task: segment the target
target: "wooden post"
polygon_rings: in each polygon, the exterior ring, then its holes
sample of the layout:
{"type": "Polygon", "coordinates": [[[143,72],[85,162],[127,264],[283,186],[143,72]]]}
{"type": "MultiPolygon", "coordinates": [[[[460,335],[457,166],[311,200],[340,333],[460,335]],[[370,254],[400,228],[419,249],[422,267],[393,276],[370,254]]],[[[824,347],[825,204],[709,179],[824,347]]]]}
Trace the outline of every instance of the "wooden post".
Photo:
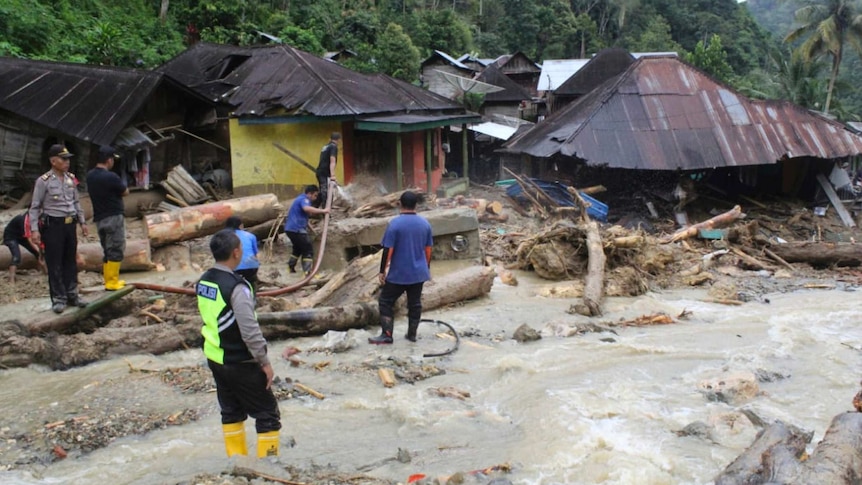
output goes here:
{"type": "Polygon", "coordinates": [[[403,178],[402,143],[402,134],[398,133],[396,136],[396,173],[397,181],[396,188],[398,191],[403,190],[403,178]]]}
{"type": "Polygon", "coordinates": [[[463,168],[463,172],[462,177],[466,178],[469,183],[469,170],[468,147],[468,124],[462,124],[462,148],[463,168]]]}
{"type": "Polygon", "coordinates": [[[426,164],[425,166],[427,183],[426,193],[433,193],[432,182],[433,160],[432,161],[433,153],[432,149],[434,132],[430,129],[426,131],[426,148],[425,152],[426,164]]]}

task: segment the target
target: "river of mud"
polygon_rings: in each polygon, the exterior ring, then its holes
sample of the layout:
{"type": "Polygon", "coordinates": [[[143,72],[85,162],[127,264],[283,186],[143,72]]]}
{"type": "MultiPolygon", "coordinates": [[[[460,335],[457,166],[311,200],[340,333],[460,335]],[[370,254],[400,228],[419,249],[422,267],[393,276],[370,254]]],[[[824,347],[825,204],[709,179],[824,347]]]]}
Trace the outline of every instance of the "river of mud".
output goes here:
{"type": "MultiPolygon", "coordinates": [[[[565,313],[574,300],[534,296],[546,282],[518,271],[519,286],[505,286],[498,279],[488,297],[423,316],[451,323],[462,336],[459,350],[442,358],[422,358],[423,353],[443,351],[455,345],[442,328],[423,323],[417,345],[398,338],[394,346],[374,347],[364,342],[376,328],[271,343],[271,354],[280,357],[289,346],[300,350],[292,363],[281,357],[274,359],[275,373],[285,383],[301,383],[323,394],[324,400],[293,390],[280,403],[283,420],[281,456],[271,463],[225,458],[215,396],[209,385],[192,385],[204,362],[198,348],[163,355],[117,358],[62,372],[33,367],[0,371],[0,482],[7,484],[110,484],[250,483],[246,479],[217,475],[245,465],[288,480],[305,471],[304,483],[405,483],[412,474],[446,478],[461,471],[469,483],[486,483],[498,476],[519,484],[706,484],[752,442],[759,428],[752,422],[781,420],[813,431],[816,445],[834,415],[852,409],[851,399],[859,388],[862,332],[856,287],[763,294],[738,307],[709,303],[706,290],[677,290],[607,300],[604,317],[590,319],[565,313]],[[86,424],[91,419],[120,429],[93,450],[68,445],[62,460],[53,446],[58,438],[88,440],[86,424]],[[755,375],[757,387],[749,394],[730,399],[709,391],[705,384],[739,375],[755,375]],[[659,312],[669,315],[676,323],[643,327],[617,326],[613,323],[659,312]],[[511,338],[522,323],[540,331],[542,340],[520,343],[511,338]],[[384,388],[376,372],[379,367],[396,369],[396,386],[384,388]]],[[[253,424],[247,423],[249,447],[254,445],[253,424]]],[[[398,320],[396,337],[404,333],[406,323],[398,320]]]]}

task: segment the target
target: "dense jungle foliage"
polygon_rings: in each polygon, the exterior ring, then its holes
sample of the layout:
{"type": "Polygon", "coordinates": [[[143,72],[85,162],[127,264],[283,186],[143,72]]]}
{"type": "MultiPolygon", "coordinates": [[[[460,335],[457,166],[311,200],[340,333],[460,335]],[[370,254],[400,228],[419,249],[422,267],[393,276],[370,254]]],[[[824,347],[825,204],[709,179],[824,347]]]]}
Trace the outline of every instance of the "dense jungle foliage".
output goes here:
{"type": "Polygon", "coordinates": [[[801,32],[789,42],[783,42],[793,29],[819,19],[796,17],[798,9],[811,3],[838,12],[849,20],[862,11],[858,0],[750,0],[743,4],[732,0],[85,0],[0,0],[0,55],[153,69],[196,41],[249,45],[283,42],[316,54],[347,48],[358,55],[347,62],[348,66],[364,72],[382,72],[410,81],[417,80],[420,62],[436,49],[457,57],[467,52],[485,59],[520,50],[535,60],[587,57],[603,47],[623,47],[633,51],[677,51],[692,63],[753,97],[785,98],[812,108],[823,109],[829,92],[834,91],[830,112],[848,120],[862,113],[862,93],[849,81],[862,71],[852,21],[840,37],[843,50],[838,56],[840,69],[835,69],[836,46],[808,46],[817,29],[801,32]]]}

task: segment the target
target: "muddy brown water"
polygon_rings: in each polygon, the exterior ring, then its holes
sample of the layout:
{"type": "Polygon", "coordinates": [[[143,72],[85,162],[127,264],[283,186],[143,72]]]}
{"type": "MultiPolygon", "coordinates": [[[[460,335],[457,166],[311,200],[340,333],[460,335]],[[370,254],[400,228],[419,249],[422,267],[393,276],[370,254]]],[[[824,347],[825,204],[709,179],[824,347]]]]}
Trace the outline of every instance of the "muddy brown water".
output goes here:
{"type": "MultiPolygon", "coordinates": [[[[851,409],[851,400],[858,388],[862,335],[858,293],[853,288],[775,293],[737,307],[708,303],[705,290],[677,290],[606,301],[606,316],[591,320],[564,312],[574,301],[534,296],[544,282],[518,271],[519,287],[496,284],[487,298],[424,315],[453,324],[463,336],[459,351],[443,358],[422,359],[422,353],[450,348],[452,341],[437,337],[438,328],[423,324],[418,345],[403,341],[405,322],[398,321],[394,346],[372,347],[364,342],[376,329],[348,331],[349,352],[314,351],[346,336],[336,335],[272,342],[271,354],[278,357],[287,346],[299,347],[303,366],[292,367],[280,357],[274,359],[276,376],[293,378],[326,395],[324,401],[305,396],[280,402],[283,421],[281,456],[267,467],[328,465],[347,474],[357,471],[403,484],[412,473],[442,476],[507,463],[513,466],[508,478],[519,484],[706,484],[751,443],[759,429],[738,411],[748,409],[766,421],[780,419],[813,431],[817,443],[834,415],[851,409]],[[698,390],[701,381],[742,372],[774,376],[759,383],[759,394],[733,404],[709,399],[698,390]],[[615,333],[591,333],[570,337],[554,336],[552,329],[588,322],[610,322],[660,312],[675,316],[685,310],[693,313],[690,319],[666,326],[616,328],[615,333]],[[357,371],[365,364],[378,364],[392,358],[439,366],[447,373],[422,381],[383,388],[375,372],[357,371]],[[542,340],[521,344],[511,339],[513,331],[523,323],[543,332],[542,340]],[[699,420],[709,430],[705,436],[680,436],[675,432],[699,420]],[[446,386],[470,393],[465,400],[440,397],[432,391],[446,386]],[[395,460],[400,449],[408,452],[410,462],[395,460]]],[[[58,373],[37,367],[0,371],[0,428],[6,438],[18,430],[41,425],[46,415],[78,416],[95,410],[81,408],[96,394],[104,407],[168,413],[193,407],[200,410],[201,419],[187,424],[118,439],[103,448],[52,463],[4,464],[0,482],[10,484],[177,484],[203,473],[220,473],[239,462],[225,458],[214,394],[186,395],[130,377],[129,367],[163,368],[203,365],[201,351],[194,349],[162,355],[118,358],[58,373]]],[[[253,425],[247,424],[249,447],[254,445],[253,425]]]]}

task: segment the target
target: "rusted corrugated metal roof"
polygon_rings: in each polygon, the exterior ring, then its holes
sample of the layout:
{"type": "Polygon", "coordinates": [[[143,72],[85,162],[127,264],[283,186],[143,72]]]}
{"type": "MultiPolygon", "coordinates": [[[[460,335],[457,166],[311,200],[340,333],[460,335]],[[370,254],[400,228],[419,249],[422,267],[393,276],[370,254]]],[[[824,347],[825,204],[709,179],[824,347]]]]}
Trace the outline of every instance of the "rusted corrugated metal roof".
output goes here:
{"type": "Polygon", "coordinates": [[[485,94],[484,101],[493,103],[496,102],[518,102],[531,99],[531,95],[526,92],[523,88],[510,78],[503,73],[496,65],[492,64],[485,69],[476,79],[479,81],[503,88],[502,91],[489,92],[485,94]]]}
{"type": "Polygon", "coordinates": [[[581,68],[558,87],[553,93],[558,96],[579,96],[590,92],[599,84],[625,71],[629,66],[635,62],[635,58],[625,49],[617,48],[608,48],[600,51],[581,68]]]}
{"type": "Polygon", "coordinates": [[[0,108],[77,139],[98,144],[110,144],[137,113],[163,78],[159,73],[129,69],[89,65],[30,60],[0,57],[0,108]]]}
{"type": "Polygon", "coordinates": [[[531,130],[508,142],[504,151],[548,158],[557,153],[582,159],[589,165],[634,169],[667,170],[683,170],[776,163],[780,159],[806,156],[831,159],[862,154],[862,137],[846,129],[843,125],[785,101],[756,101],[750,100],[675,57],[645,57],[638,60],[623,73],[607,81],[577,101],[551,116],[531,130]]]}
{"type": "Polygon", "coordinates": [[[165,74],[211,100],[225,103],[233,107],[233,114],[240,117],[276,114],[283,115],[346,116],[416,111],[464,110],[458,103],[423,89],[382,75],[366,75],[353,71],[335,63],[285,45],[250,48],[236,48],[228,49],[210,44],[198,44],[175,60],[161,68],[165,74]]]}

